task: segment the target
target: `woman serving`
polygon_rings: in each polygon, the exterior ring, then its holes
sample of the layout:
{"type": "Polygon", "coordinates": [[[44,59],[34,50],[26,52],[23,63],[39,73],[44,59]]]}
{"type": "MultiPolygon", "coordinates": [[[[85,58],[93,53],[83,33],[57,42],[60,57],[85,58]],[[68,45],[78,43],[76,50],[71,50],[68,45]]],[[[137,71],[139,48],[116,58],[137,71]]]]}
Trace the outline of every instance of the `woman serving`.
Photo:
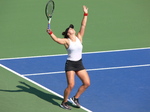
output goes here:
{"type": "Polygon", "coordinates": [[[75,74],[79,77],[83,84],[81,85],[75,95],[71,98],[70,99],[74,105],[75,103],[75,105],[80,108],[79,100],[78,100],[81,95],[90,85],[90,79],[88,74],[83,65],[82,60],[82,48],[83,50],[82,42],[86,26],[88,14],[88,8],[85,6],[83,6],[83,9],[84,13],[83,18],[81,24],[80,31],[79,31],[76,36],[76,30],[75,32],[74,27],[71,23],[70,26],[61,34],[65,37],[64,38],[60,38],[56,37],[56,35],[51,31],[53,30],[47,29],[47,32],[54,41],[62,45],[64,45],[68,53],[68,57],[66,61],[65,67],[65,71],[67,80],[67,87],[64,92],[64,99],[60,105],[62,108],[70,110],[71,109],[69,105],[68,107],[67,101],[68,103],[68,98],[75,84],[75,74]]]}

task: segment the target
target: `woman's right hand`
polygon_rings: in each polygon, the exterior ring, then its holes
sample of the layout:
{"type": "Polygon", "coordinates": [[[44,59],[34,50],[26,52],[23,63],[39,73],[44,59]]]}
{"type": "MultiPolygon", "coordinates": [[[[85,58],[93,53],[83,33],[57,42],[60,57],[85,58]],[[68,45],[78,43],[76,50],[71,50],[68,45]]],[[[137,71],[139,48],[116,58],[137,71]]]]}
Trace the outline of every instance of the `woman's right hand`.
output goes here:
{"type": "Polygon", "coordinates": [[[46,32],[49,34],[52,30],[51,29],[47,29],[46,32]]]}

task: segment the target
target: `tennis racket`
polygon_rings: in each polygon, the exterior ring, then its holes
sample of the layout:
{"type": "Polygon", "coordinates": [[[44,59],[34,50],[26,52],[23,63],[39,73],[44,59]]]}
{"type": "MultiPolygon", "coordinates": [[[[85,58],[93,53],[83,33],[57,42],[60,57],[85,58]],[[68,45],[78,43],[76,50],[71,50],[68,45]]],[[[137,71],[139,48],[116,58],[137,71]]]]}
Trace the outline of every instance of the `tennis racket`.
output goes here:
{"type": "Polygon", "coordinates": [[[55,5],[53,0],[49,0],[46,5],[45,9],[45,13],[48,20],[48,29],[50,29],[50,25],[52,17],[52,15],[54,11],[55,5]]]}

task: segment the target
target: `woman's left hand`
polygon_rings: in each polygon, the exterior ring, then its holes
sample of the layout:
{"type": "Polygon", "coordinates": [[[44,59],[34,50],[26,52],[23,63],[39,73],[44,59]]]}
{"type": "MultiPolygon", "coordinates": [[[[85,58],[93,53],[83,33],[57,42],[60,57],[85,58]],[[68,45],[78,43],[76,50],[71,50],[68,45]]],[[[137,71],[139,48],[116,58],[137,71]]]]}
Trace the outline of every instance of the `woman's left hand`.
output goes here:
{"type": "Polygon", "coordinates": [[[85,6],[83,6],[83,9],[84,13],[88,13],[88,8],[85,6]]]}

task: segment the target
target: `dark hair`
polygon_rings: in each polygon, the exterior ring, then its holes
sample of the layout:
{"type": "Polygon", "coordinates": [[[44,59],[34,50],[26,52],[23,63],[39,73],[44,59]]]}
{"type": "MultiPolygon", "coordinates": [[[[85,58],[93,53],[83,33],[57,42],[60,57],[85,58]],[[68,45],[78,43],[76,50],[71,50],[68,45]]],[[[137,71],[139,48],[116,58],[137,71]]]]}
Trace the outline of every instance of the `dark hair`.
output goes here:
{"type": "Polygon", "coordinates": [[[69,38],[67,34],[69,29],[70,28],[74,28],[74,25],[72,24],[70,24],[68,28],[63,32],[62,31],[62,36],[63,34],[64,38],[69,38]]]}

